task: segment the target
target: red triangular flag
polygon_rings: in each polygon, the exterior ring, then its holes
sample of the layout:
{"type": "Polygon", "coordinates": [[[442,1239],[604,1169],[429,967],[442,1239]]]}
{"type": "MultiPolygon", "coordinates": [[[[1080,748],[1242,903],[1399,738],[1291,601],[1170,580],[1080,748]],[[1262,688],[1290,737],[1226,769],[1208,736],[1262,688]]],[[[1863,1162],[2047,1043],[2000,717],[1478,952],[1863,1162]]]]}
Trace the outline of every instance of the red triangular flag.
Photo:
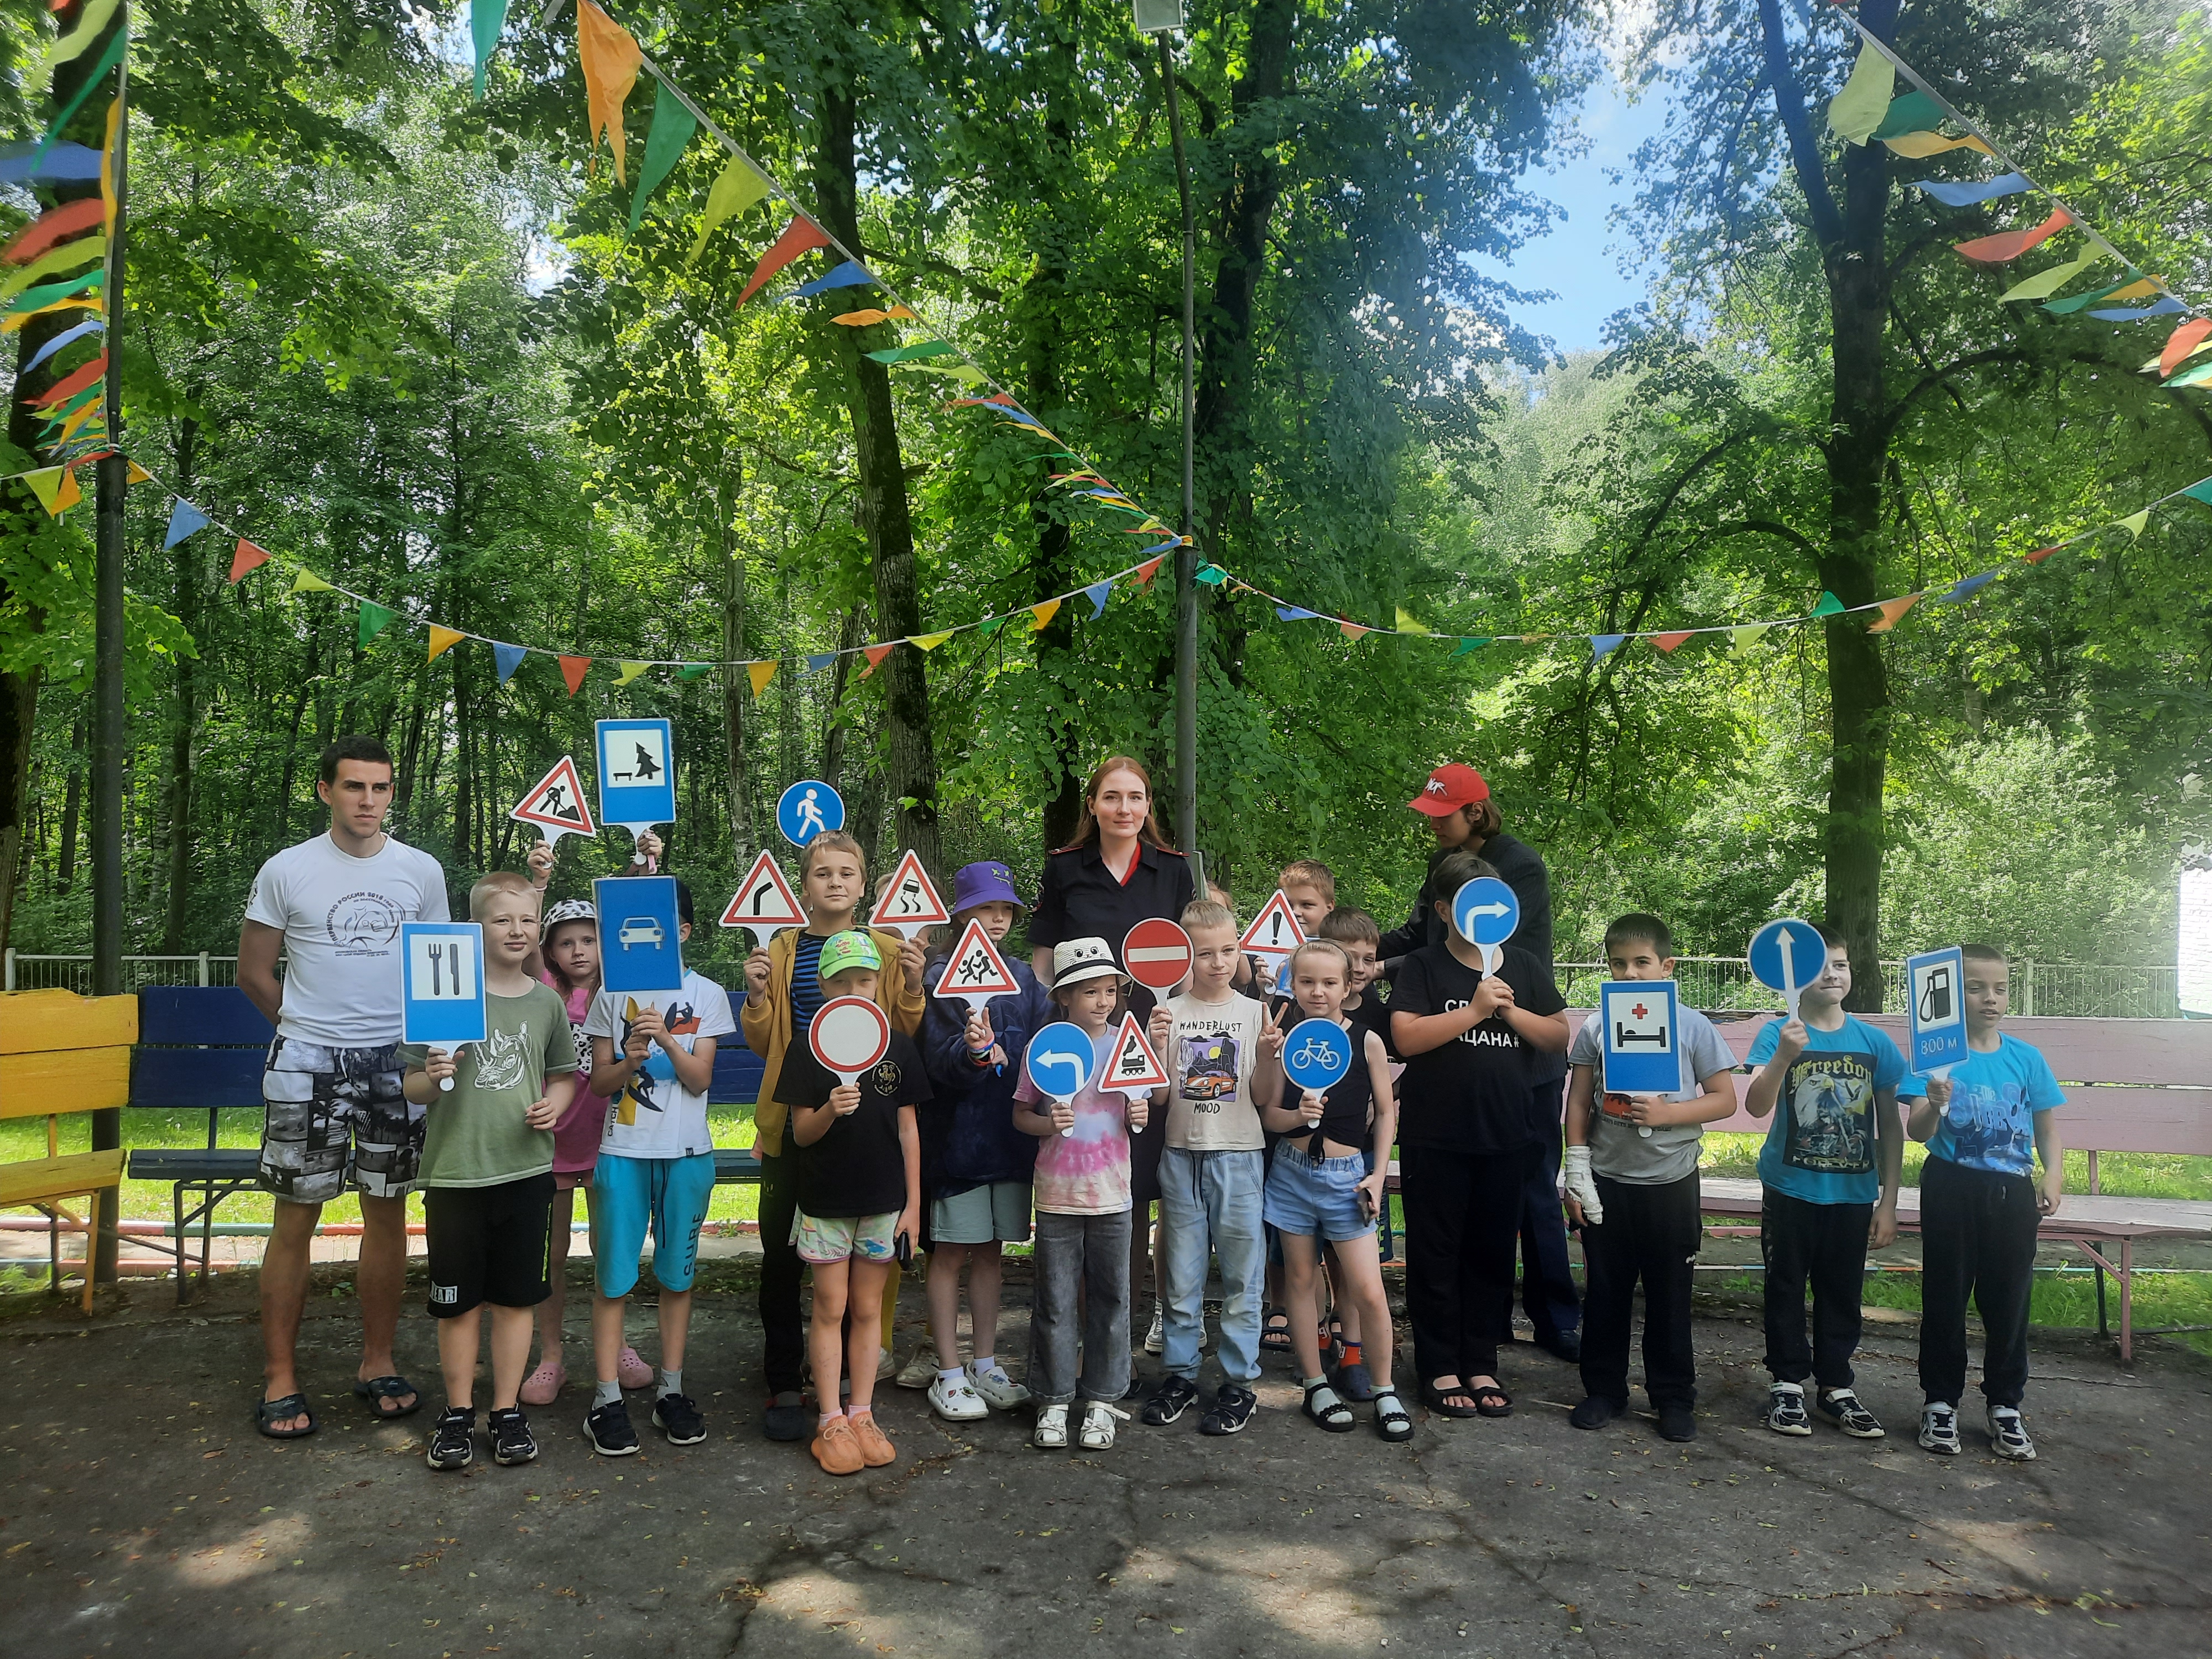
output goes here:
{"type": "Polygon", "coordinates": [[[269,556],[264,550],[242,538],[238,541],[228,577],[230,583],[235,583],[245,574],[267,562],[269,556]]]}
{"type": "Polygon", "coordinates": [[[62,403],[100,380],[106,374],[108,361],[107,354],[103,352],[40,394],[23,400],[37,408],[49,408],[62,403]]]}
{"type": "Polygon", "coordinates": [[[1695,630],[1683,630],[1658,633],[1650,636],[1654,646],[1662,653],[1670,653],[1682,643],[1691,638],[1695,630]]]}
{"type": "Polygon", "coordinates": [[[2005,232],[1954,245],[1955,252],[1973,263],[1990,264],[2006,263],[2026,253],[2073,222],[2070,214],[2059,208],[2038,225],[2028,228],[2005,232]]]}
{"type": "Polygon", "coordinates": [[[736,303],[741,307],[771,276],[806,252],[830,246],[830,238],[812,221],[794,217],[761,259],[736,303]]]}
{"type": "Polygon", "coordinates": [[[859,678],[865,678],[873,672],[896,647],[898,641],[893,641],[879,645],[873,645],[862,647],[868,660],[868,665],[859,678]]]}
{"type": "Polygon", "coordinates": [[[1166,556],[1163,553],[1137,568],[1135,580],[1139,586],[1146,586],[1156,574],[1166,556]]]}
{"type": "Polygon", "coordinates": [[[2161,377],[2170,377],[2184,358],[2212,332],[2212,319],[2198,318],[2183,322],[2169,337],[2160,354],[2158,367],[2161,377]]]}
{"type": "Polygon", "coordinates": [[[2034,564],[2039,563],[2057,551],[2059,548],[2056,544],[2041,548],[2027,553],[2024,556],[2026,562],[2034,564]]]}
{"type": "Polygon", "coordinates": [[[579,690],[592,659],[587,656],[560,655],[558,659],[562,672],[572,696],[579,690]]]}

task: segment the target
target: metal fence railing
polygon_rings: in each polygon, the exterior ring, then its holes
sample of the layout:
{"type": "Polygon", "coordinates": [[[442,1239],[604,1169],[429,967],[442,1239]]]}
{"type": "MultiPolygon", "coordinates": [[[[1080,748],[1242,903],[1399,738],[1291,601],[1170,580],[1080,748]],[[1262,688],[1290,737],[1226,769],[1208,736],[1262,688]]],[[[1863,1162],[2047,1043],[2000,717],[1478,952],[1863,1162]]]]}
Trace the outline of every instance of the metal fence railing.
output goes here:
{"type": "MultiPolygon", "coordinates": [[[[236,956],[203,952],[192,955],[160,956],[126,956],[123,959],[125,992],[163,986],[231,986],[236,983],[236,956]]],[[[88,995],[92,993],[92,958],[89,955],[24,953],[9,948],[0,963],[0,988],[7,991],[62,988],[88,995]]]]}

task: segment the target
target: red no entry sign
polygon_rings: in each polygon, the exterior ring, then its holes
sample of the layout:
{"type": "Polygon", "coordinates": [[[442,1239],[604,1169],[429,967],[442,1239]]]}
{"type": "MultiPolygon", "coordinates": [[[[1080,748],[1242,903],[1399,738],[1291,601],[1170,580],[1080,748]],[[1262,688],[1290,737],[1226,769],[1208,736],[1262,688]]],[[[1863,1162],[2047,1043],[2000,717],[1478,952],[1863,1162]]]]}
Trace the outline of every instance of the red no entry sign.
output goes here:
{"type": "Polygon", "coordinates": [[[1125,938],[1122,952],[1123,968],[1134,981],[1155,991],[1168,991],[1182,981],[1190,972],[1194,952],[1189,937],[1177,923],[1165,919],[1148,919],[1135,925],[1125,938]]]}

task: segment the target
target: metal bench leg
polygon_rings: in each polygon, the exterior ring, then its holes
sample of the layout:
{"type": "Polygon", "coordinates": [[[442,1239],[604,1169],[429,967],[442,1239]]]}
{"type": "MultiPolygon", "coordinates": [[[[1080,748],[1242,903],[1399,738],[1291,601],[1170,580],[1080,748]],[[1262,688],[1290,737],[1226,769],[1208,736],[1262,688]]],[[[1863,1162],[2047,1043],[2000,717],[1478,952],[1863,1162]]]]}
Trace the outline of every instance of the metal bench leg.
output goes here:
{"type": "Polygon", "coordinates": [[[2119,1352],[2124,1364],[2131,1360],[2132,1316],[2132,1238],[2123,1238],[2119,1272],[2121,1300],[2121,1316],[2119,1352]]]}
{"type": "Polygon", "coordinates": [[[94,1190],[89,1196],[86,1225],[83,1274],[82,1312],[88,1317],[93,1310],[94,1284],[94,1264],[101,1200],[100,1191],[94,1190]]]}
{"type": "Polygon", "coordinates": [[[2098,1321],[2098,1331],[2100,1340],[2109,1340],[2111,1335],[2108,1320],[2106,1281],[2102,1265],[2094,1251],[2084,1251],[2091,1256],[2094,1278],[2098,1321]]]}

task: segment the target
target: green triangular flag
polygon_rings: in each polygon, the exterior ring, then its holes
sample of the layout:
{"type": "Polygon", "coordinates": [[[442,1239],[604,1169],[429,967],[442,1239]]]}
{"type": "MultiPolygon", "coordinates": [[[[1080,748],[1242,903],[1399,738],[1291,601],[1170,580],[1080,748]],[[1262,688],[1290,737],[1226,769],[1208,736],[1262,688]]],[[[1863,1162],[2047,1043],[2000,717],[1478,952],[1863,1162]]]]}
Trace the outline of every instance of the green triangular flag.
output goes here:
{"type": "Polygon", "coordinates": [[[697,118],[668,85],[663,84],[659,89],[629,220],[629,229],[633,234],[638,229],[647,198],[672,170],[697,130],[697,118]]]}
{"type": "Polygon", "coordinates": [[[2179,494],[2212,506],[2212,477],[2184,489],[2179,494]]]}
{"type": "Polygon", "coordinates": [[[479,100],[484,96],[489,62],[495,51],[503,27],[507,9],[507,0],[471,0],[471,20],[474,58],[474,92],[479,100]]]}
{"type": "Polygon", "coordinates": [[[1869,135],[1871,140],[1883,140],[1907,133],[1938,128],[1943,118],[1942,111],[1932,98],[1917,89],[1895,97],[1890,103],[1879,125],[1869,135]]]}
{"type": "Polygon", "coordinates": [[[996,632],[1009,618],[1006,616],[998,616],[986,620],[979,625],[979,634],[987,637],[996,632]]]}
{"type": "Polygon", "coordinates": [[[1462,637],[1451,655],[1456,657],[1469,654],[1492,642],[1489,637],[1462,637]]]}
{"type": "Polygon", "coordinates": [[[708,673],[715,665],[709,663],[695,663],[684,665],[678,668],[677,677],[679,681],[696,679],[708,673]]]}
{"type": "Polygon", "coordinates": [[[2100,250],[2093,246],[2074,259],[2025,278],[2000,295],[2000,302],[2024,300],[2044,300],[2064,286],[2081,272],[2105,257],[2100,250]]]}
{"type": "Polygon", "coordinates": [[[954,354],[957,349],[943,340],[930,340],[903,347],[868,352],[865,355],[872,360],[889,365],[954,354]]]}
{"type": "Polygon", "coordinates": [[[1228,573],[1218,565],[1208,564],[1195,573],[1195,580],[1200,583],[1211,586],[1219,586],[1227,580],[1228,573]]]}
{"type": "Polygon", "coordinates": [[[393,609],[365,600],[361,602],[358,620],[358,638],[361,645],[365,646],[395,620],[396,612],[393,609]]]}
{"type": "Polygon", "coordinates": [[[2138,538],[2146,528],[2150,509],[2143,508],[2132,514],[2111,521],[2111,527],[2121,527],[2126,529],[2133,538],[2138,538]]]}
{"type": "Polygon", "coordinates": [[[2042,308],[2053,314],[2069,314],[2109,297],[2141,279],[2141,273],[2131,267],[2121,282],[2102,289],[2059,300],[2045,301],[2042,308]]]}
{"type": "Polygon", "coordinates": [[[1811,617],[1818,618],[1842,613],[1846,608],[1832,592],[1824,590],[1810,614],[1811,617]]]}
{"type": "Polygon", "coordinates": [[[1863,144],[1883,123],[1890,108],[1894,85],[1894,72],[1892,66],[1870,41],[1863,44],[1849,80],[1827,108],[1827,127],[1852,143],[1863,144]]]}

